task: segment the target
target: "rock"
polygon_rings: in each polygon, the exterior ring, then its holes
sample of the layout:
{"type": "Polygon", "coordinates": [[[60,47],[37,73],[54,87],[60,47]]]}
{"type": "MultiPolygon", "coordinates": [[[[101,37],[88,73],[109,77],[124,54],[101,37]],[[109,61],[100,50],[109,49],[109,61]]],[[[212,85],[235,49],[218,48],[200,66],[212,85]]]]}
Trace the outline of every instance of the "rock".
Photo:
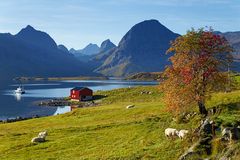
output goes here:
{"type": "Polygon", "coordinates": [[[199,130],[199,134],[202,136],[206,135],[213,134],[212,131],[212,125],[210,123],[208,118],[206,119],[205,120],[201,122],[201,125],[199,130]]]}
{"type": "Polygon", "coordinates": [[[184,154],[180,156],[179,160],[185,160],[191,157],[192,156],[197,155],[198,157],[198,155],[195,151],[194,153],[194,149],[195,149],[197,145],[199,145],[200,142],[196,142],[198,143],[193,144],[184,154]]]}
{"type": "Polygon", "coordinates": [[[230,142],[234,140],[235,141],[240,139],[240,129],[236,127],[227,127],[223,129],[222,132],[222,140],[230,141],[230,142]]]}

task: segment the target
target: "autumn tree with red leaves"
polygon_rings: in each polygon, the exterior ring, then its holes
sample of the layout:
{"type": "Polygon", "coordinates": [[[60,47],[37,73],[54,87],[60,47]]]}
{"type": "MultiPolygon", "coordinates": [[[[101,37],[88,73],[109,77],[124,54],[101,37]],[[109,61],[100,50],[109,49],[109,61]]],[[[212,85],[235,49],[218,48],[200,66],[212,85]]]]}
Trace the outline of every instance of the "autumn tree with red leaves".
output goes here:
{"type": "Polygon", "coordinates": [[[205,105],[206,98],[210,95],[211,92],[224,90],[228,81],[228,77],[225,72],[229,66],[232,60],[231,52],[233,51],[231,47],[225,38],[215,34],[210,30],[205,31],[202,29],[196,30],[192,30],[187,32],[187,34],[179,37],[172,43],[170,48],[168,49],[167,53],[173,53],[173,57],[170,57],[171,65],[167,66],[163,74],[165,79],[160,85],[161,89],[165,92],[164,100],[169,110],[175,113],[180,113],[189,109],[189,108],[198,106],[200,113],[206,115],[207,111],[205,105]]]}

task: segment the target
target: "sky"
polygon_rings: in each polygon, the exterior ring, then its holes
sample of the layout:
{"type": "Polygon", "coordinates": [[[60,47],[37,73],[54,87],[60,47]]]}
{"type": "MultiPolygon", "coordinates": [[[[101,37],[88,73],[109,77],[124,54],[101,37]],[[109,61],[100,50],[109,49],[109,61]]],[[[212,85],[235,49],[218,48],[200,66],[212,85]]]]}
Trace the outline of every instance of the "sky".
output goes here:
{"type": "Polygon", "coordinates": [[[117,45],[121,39],[132,26],[144,20],[155,19],[175,33],[184,34],[191,28],[211,27],[215,30],[224,32],[229,31],[240,31],[240,0],[0,0],[0,33],[4,33],[8,32],[15,34],[28,25],[32,26],[36,29],[46,32],[55,40],[57,44],[63,44],[70,49],[70,48],[81,49],[90,43],[94,43],[100,45],[102,41],[109,39],[117,45]]]}

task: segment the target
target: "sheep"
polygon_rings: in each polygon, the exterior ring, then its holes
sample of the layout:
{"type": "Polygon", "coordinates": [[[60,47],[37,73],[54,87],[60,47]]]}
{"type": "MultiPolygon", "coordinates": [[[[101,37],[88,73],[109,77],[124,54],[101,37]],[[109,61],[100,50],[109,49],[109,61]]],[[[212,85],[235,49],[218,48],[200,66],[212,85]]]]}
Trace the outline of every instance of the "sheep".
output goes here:
{"type": "Polygon", "coordinates": [[[187,134],[190,132],[187,130],[180,130],[178,134],[178,137],[181,139],[183,139],[186,135],[187,134]]]}
{"type": "Polygon", "coordinates": [[[42,131],[44,132],[40,132],[38,135],[38,137],[46,138],[47,134],[48,135],[47,131],[42,131]]]}
{"type": "Polygon", "coordinates": [[[165,136],[167,137],[171,137],[178,136],[178,132],[177,129],[172,128],[168,128],[166,129],[165,130],[165,136]]]}
{"type": "Polygon", "coordinates": [[[33,143],[38,143],[45,142],[45,138],[43,137],[35,137],[30,141],[33,143]]]}
{"type": "Polygon", "coordinates": [[[130,105],[126,106],[126,109],[134,108],[136,106],[134,105],[130,105]]]}
{"type": "Polygon", "coordinates": [[[47,131],[43,131],[42,133],[41,131],[38,135],[38,137],[34,137],[31,141],[32,143],[36,143],[45,142],[45,139],[48,134],[47,131]]]}

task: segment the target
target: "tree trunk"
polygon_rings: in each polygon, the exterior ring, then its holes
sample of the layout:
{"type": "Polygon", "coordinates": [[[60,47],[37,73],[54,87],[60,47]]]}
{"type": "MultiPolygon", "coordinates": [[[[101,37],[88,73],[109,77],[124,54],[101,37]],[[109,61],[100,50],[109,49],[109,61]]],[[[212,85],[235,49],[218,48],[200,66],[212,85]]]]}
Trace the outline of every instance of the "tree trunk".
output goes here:
{"type": "Polygon", "coordinates": [[[201,114],[206,115],[208,114],[205,106],[203,102],[199,101],[198,103],[199,111],[201,114]]]}

